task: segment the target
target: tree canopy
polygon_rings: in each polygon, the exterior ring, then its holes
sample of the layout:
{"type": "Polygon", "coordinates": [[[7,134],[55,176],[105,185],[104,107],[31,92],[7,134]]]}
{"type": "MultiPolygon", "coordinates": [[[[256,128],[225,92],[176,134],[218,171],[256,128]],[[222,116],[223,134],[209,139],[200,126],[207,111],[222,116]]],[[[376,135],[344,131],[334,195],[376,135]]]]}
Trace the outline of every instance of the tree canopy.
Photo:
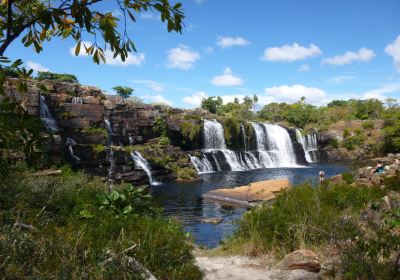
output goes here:
{"type": "Polygon", "coordinates": [[[117,86],[113,87],[113,89],[118,95],[124,99],[126,99],[131,96],[134,90],[132,88],[125,86],[117,86]]]}
{"type": "Polygon", "coordinates": [[[0,6],[0,56],[4,56],[5,51],[14,40],[23,34],[22,41],[25,47],[32,46],[38,54],[43,48],[42,44],[45,40],[50,41],[53,37],[72,38],[76,41],[75,55],[78,55],[83,44],[85,52],[93,57],[93,61],[98,64],[102,61],[105,62],[104,50],[109,47],[115,57],[119,56],[123,62],[131,51],[136,51],[134,43],[130,38],[127,31],[128,20],[135,22],[138,14],[151,10],[159,13],[162,21],[167,23],[168,32],[174,31],[181,32],[184,16],[181,3],[172,4],[167,0],[115,0],[111,1],[99,0],[3,0],[0,6]],[[121,21],[110,12],[102,12],[96,9],[96,4],[100,2],[114,2],[115,7],[121,11],[123,17],[121,21]],[[91,45],[84,44],[81,38],[84,34],[85,38],[92,37],[91,45]]]}

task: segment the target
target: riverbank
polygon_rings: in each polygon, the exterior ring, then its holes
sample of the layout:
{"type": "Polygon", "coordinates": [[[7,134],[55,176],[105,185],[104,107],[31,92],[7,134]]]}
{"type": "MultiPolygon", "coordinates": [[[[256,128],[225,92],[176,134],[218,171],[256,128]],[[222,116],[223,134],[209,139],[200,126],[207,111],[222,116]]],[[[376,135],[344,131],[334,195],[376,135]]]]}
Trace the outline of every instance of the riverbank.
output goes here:
{"type": "Polygon", "coordinates": [[[205,279],[251,279],[245,275],[259,275],[257,279],[317,279],[322,276],[337,277],[345,279],[366,279],[373,275],[377,279],[394,279],[400,275],[399,262],[400,238],[399,212],[400,208],[400,166],[390,166],[393,171],[374,175],[380,177],[379,185],[360,184],[357,175],[361,173],[360,169],[343,174],[340,182],[327,181],[322,185],[317,187],[306,184],[299,185],[279,195],[272,205],[262,205],[245,213],[235,234],[216,249],[204,252],[197,257],[197,262],[206,274],[205,279]],[[310,275],[297,277],[293,271],[300,273],[313,270],[310,275]],[[282,271],[282,263],[290,264],[282,271]],[[285,272],[286,276],[278,276],[285,272]]]}

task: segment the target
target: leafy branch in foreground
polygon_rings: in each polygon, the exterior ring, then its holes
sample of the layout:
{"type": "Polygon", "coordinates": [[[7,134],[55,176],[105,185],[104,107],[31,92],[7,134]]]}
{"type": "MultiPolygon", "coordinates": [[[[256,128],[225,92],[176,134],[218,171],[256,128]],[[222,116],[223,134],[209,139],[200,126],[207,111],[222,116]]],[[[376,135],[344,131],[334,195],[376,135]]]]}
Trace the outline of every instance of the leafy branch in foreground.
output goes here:
{"type": "Polygon", "coordinates": [[[78,55],[83,44],[86,53],[92,56],[95,63],[106,62],[104,54],[106,47],[110,47],[114,57],[119,56],[123,62],[127,57],[129,52],[136,51],[134,43],[130,38],[127,32],[128,17],[134,23],[138,14],[149,11],[159,13],[162,22],[166,22],[168,32],[175,31],[181,33],[182,29],[184,16],[181,3],[172,4],[167,0],[115,0],[114,4],[122,13],[122,24],[119,24],[119,19],[110,12],[102,12],[96,9],[95,4],[102,2],[112,2],[101,0],[66,0],[62,1],[52,0],[3,0],[0,6],[0,56],[3,56],[6,50],[13,41],[23,34],[22,42],[26,48],[32,45],[38,54],[43,49],[42,44],[45,40],[50,41],[53,37],[72,38],[76,41],[75,54],[78,55]],[[83,43],[82,35],[91,36],[93,43],[88,44],[83,43]],[[105,45],[100,47],[99,37],[105,45]]]}

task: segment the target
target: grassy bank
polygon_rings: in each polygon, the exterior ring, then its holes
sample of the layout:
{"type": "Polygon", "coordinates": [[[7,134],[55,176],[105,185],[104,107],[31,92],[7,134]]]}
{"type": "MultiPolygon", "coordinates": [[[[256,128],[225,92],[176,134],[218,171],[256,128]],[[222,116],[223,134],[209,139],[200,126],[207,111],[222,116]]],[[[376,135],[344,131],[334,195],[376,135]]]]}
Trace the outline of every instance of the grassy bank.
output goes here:
{"type": "Polygon", "coordinates": [[[396,267],[393,261],[393,256],[400,248],[400,237],[393,232],[400,230],[400,216],[399,209],[380,209],[382,198],[391,190],[398,188],[400,178],[399,174],[386,182],[386,188],[371,188],[346,184],[332,186],[328,184],[321,186],[313,186],[306,184],[297,186],[279,195],[273,205],[264,205],[247,212],[239,223],[238,231],[218,249],[220,252],[251,255],[274,255],[278,260],[286,254],[299,249],[311,249],[318,253],[335,259],[336,270],[346,279],[394,279],[396,267]],[[361,212],[370,209],[369,211],[378,211],[381,221],[377,223],[362,219],[361,212]]]}
{"type": "Polygon", "coordinates": [[[107,185],[98,179],[89,178],[82,173],[76,173],[64,168],[62,176],[35,176],[24,168],[17,168],[6,181],[0,183],[0,274],[7,279],[143,279],[143,273],[137,262],[144,266],[158,279],[201,279],[201,273],[195,265],[190,242],[180,226],[175,222],[161,218],[160,213],[151,200],[140,188],[133,188],[129,185],[117,185],[110,194],[107,185]]]}

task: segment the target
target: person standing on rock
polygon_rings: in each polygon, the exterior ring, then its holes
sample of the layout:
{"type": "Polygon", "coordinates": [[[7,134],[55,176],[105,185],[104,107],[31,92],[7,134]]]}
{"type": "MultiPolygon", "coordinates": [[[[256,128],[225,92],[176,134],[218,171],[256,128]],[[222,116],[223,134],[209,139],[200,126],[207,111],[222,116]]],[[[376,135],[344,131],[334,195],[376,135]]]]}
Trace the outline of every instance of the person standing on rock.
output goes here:
{"type": "Polygon", "coordinates": [[[319,174],[319,182],[322,183],[325,179],[325,175],[324,171],[320,171],[319,174]]]}

